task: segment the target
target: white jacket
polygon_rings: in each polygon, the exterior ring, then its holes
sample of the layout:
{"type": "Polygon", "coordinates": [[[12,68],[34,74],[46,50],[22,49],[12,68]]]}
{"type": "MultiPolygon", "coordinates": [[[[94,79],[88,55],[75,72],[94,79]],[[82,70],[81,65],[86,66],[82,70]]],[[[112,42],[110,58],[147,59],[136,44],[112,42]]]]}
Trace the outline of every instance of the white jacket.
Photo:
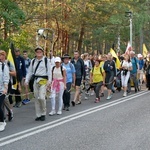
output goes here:
{"type": "Polygon", "coordinates": [[[1,94],[4,90],[4,85],[8,85],[10,76],[9,75],[9,69],[7,65],[4,65],[4,69],[2,71],[2,64],[0,61],[0,92],[1,94]]]}

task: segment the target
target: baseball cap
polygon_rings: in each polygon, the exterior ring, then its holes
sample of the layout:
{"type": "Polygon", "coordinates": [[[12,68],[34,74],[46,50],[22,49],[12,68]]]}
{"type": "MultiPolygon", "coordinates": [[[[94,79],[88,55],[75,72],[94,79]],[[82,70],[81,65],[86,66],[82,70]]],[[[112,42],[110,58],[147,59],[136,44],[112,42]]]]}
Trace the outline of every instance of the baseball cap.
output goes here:
{"type": "Polygon", "coordinates": [[[38,46],[35,48],[35,52],[38,50],[40,50],[44,52],[44,49],[42,47],[38,46]]]}
{"type": "Polygon", "coordinates": [[[139,58],[143,57],[142,54],[138,54],[138,58],[139,58]]]}
{"type": "Polygon", "coordinates": [[[55,62],[61,62],[61,58],[60,57],[56,57],[55,60],[55,62]]]}

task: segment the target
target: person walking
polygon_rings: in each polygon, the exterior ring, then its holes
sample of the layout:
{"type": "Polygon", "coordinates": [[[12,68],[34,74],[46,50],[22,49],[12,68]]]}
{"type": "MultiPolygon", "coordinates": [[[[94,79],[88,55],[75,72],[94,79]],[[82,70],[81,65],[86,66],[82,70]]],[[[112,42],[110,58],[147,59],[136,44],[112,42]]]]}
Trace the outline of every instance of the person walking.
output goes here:
{"type": "Polygon", "coordinates": [[[148,89],[149,91],[150,89],[150,54],[148,54],[145,62],[144,68],[146,76],[146,86],[148,89]]]}
{"type": "Polygon", "coordinates": [[[116,78],[116,69],[115,62],[113,60],[112,55],[113,54],[109,53],[108,52],[107,59],[104,63],[103,69],[104,68],[106,74],[105,83],[106,86],[108,90],[108,93],[107,100],[110,100],[112,97],[112,87],[113,83],[116,78]]]}
{"type": "Polygon", "coordinates": [[[15,60],[16,64],[17,80],[17,88],[13,90],[15,91],[13,93],[18,96],[15,96],[15,103],[14,107],[18,107],[17,108],[21,107],[22,103],[21,92],[21,86],[23,82],[23,79],[24,81],[26,75],[26,71],[25,62],[23,58],[20,54],[20,50],[18,49],[16,49],[15,52],[16,58],[15,60]]]}
{"type": "Polygon", "coordinates": [[[123,94],[124,97],[127,96],[127,89],[128,81],[130,77],[130,72],[132,69],[132,63],[131,63],[129,55],[125,55],[124,58],[123,63],[122,61],[121,72],[121,81],[124,93],[123,94]]]}
{"type": "MultiPolygon", "coordinates": [[[[132,79],[134,85],[135,91],[136,93],[139,89],[138,88],[138,84],[137,75],[139,68],[139,62],[137,58],[135,56],[135,52],[134,51],[130,51],[130,57],[132,65],[132,70],[130,72],[130,79],[132,79]]],[[[131,86],[129,82],[128,86],[128,90],[130,93],[131,89],[131,86]]]]}
{"type": "Polygon", "coordinates": [[[70,103],[70,97],[71,95],[70,94],[72,85],[74,88],[75,84],[75,68],[73,64],[68,61],[72,58],[67,54],[64,54],[62,58],[63,61],[62,66],[65,67],[66,71],[66,89],[64,91],[63,96],[64,110],[69,111],[70,103]]]}
{"type": "Polygon", "coordinates": [[[1,62],[1,57],[5,57],[4,56],[6,57],[6,53],[5,51],[1,51],[0,49],[0,132],[5,130],[6,122],[4,120],[4,111],[3,107],[5,98],[6,93],[7,95],[9,80],[9,70],[8,66],[1,62]]]}
{"type": "Polygon", "coordinates": [[[75,67],[76,72],[75,76],[76,74],[75,89],[76,90],[75,93],[74,98],[72,102],[71,101],[73,107],[74,106],[77,104],[81,104],[81,102],[80,89],[82,78],[84,83],[85,79],[85,72],[84,61],[81,59],[78,51],[74,51],[74,57],[71,61],[71,62],[75,67]]]}
{"type": "Polygon", "coordinates": [[[60,57],[56,57],[55,60],[55,66],[53,66],[52,71],[52,77],[51,92],[51,97],[50,95],[51,103],[51,112],[48,114],[51,116],[55,114],[56,114],[56,94],[58,94],[58,101],[59,105],[58,108],[57,115],[61,115],[62,114],[63,100],[63,95],[64,91],[66,88],[66,72],[65,68],[61,65],[61,59],[60,57]]]}
{"type": "Polygon", "coordinates": [[[25,81],[25,86],[28,86],[30,81],[31,77],[34,77],[34,81],[33,85],[35,101],[35,108],[36,116],[35,121],[45,121],[46,117],[46,98],[45,100],[46,95],[46,91],[47,87],[51,82],[51,67],[49,61],[46,60],[48,59],[44,56],[44,52],[43,48],[38,46],[38,47],[35,48],[35,53],[36,57],[33,59],[31,61],[27,75],[25,81]]]}
{"type": "MultiPolygon", "coordinates": [[[[28,54],[27,50],[24,50],[23,53],[23,57],[25,62],[26,72],[27,75],[29,67],[30,66],[31,60],[28,56],[28,54]]],[[[23,100],[22,101],[23,104],[25,105],[30,102],[29,93],[28,95],[29,91],[28,88],[25,87],[25,99],[23,100]]]]}
{"type": "Polygon", "coordinates": [[[6,95],[4,103],[4,105],[8,112],[8,121],[11,121],[13,118],[13,114],[12,107],[13,101],[9,100],[9,93],[10,95],[12,92],[12,87],[14,80],[15,76],[16,78],[16,73],[15,69],[13,65],[10,61],[6,60],[6,52],[2,50],[1,51],[0,49],[1,57],[0,61],[6,65],[7,65],[7,66],[9,69],[9,73],[10,77],[8,78],[10,78],[8,86],[8,90],[7,93],[8,95],[6,95]]]}
{"type": "Polygon", "coordinates": [[[98,59],[96,60],[95,61],[95,65],[93,69],[91,71],[90,75],[90,79],[91,87],[93,84],[94,90],[96,95],[95,102],[96,103],[100,102],[100,97],[99,93],[102,86],[105,85],[105,72],[103,68],[100,64],[100,60],[98,59]]]}

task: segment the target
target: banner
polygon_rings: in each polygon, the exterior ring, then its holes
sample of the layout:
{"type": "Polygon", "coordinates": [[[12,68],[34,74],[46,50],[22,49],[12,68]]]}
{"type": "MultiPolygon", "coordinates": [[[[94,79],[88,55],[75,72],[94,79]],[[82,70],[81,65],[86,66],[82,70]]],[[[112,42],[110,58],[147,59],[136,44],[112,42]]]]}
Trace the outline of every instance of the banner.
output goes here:
{"type": "Polygon", "coordinates": [[[129,55],[131,50],[132,50],[132,48],[130,43],[129,41],[126,49],[125,54],[129,55]]]}
{"type": "MultiPolygon", "coordinates": [[[[8,52],[7,59],[14,67],[16,72],[16,66],[17,66],[15,61],[16,57],[15,56],[14,45],[11,43],[9,51],[8,52]]],[[[16,77],[12,77],[12,81],[13,79],[12,84],[12,89],[17,89],[17,82],[16,77]]]]}
{"type": "Polygon", "coordinates": [[[120,69],[121,62],[120,61],[115,51],[114,51],[111,47],[110,52],[112,55],[112,56],[116,58],[116,68],[119,69],[120,69]]]}
{"type": "Polygon", "coordinates": [[[145,59],[146,55],[147,57],[148,51],[145,44],[143,44],[143,56],[145,59]]]}

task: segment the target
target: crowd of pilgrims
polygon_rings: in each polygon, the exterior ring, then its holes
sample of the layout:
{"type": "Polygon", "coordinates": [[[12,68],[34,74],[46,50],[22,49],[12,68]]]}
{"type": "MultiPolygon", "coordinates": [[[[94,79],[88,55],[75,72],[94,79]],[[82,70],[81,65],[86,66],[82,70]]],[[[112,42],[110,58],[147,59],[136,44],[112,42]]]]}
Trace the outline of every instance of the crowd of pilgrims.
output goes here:
{"type": "Polygon", "coordinates": [[[52,116],[56,114],[61,115],[64,110],[68,111],[70,110],[70,106],[74,107],[77,105],[81,104],[83,99],[89,99],[96,103],[100,102],[102,98],[108,100],[109,100],[113,97],[113,93],[123,91],[123,97],[125,97],[132,91],[137,92],[140,90],[139,85],[145,86],[150,91],[150,52],[145,58],[140,54],[135,54],[134,50],[127,54],[122,54],[118,53],[118,57],[120,65],[121,66],[117,67],[116,62],[116,58],[110,53],[101,55],[85,53],[80,55],[78,51],[74,51],[74,54],[72,58],[67,54],[65,54],[61,57],[57,56],[54,56],[52,51],[49,52],[49,57],[44,57],[44,51],[42,47],[35,47],[35,58],[31,59],[28,56],[28,51],[23,51],[23,57],[19,49],[16,49],[15,52],[16,57],[15,61],[17,65],[16,70],[14,67],[7,59],[7,55],[5,51],[0,50],[0,60],[2,71],[0,74],[0,76],[5,76],[0,83],[0,95],[0,131],[4,131],[6,124],[5,120],[12,121],[14,116],[13,112],[13,108],[18,108],[31,102],[31,99],[34,99],[35,105],[35,115],[36,113],[35,121],[45,121],[47,112],[46,105],[46,101],[50,100],[51,104],[49,107],[49,115],[52,116]],[[17,85],[16,88],[13,88],[13,82],[15,77],[17,85]],[[49,93],[49,96],[46,94],[49,93]]]}

